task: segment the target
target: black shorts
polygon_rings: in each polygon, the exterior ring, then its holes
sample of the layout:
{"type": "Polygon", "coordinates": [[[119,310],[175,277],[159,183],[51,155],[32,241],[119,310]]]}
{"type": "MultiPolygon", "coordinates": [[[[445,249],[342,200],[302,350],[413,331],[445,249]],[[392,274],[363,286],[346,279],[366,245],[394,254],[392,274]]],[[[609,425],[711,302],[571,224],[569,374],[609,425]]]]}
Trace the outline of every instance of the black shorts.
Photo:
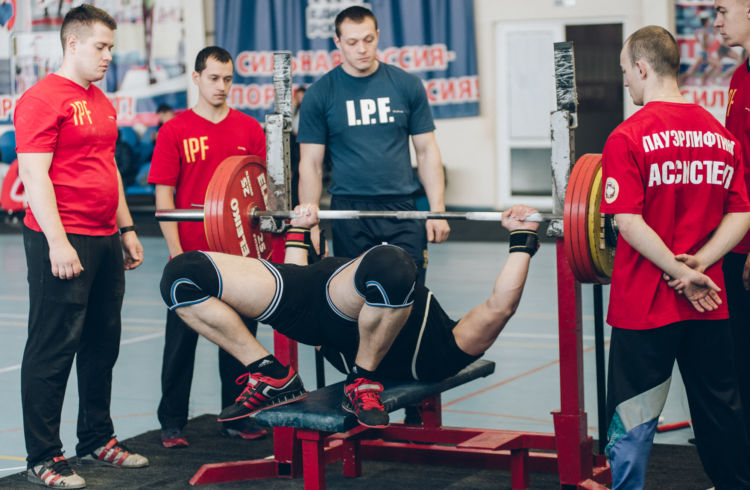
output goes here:
{"type": "MultiPolygon", "coordinates": [[[[349,263],[349,259],[333,257],[324,259],[311,266],[263,263],[276,278],[276,294],[267,310],[256,319],[271,326],[279,332],[298,342],[310,345],[324,346],[323,352],[333,365],[344,372],[348,372],[354,362],[359,342],[357,319],[349,317],[337,310],[328,297],[328,282],[341,269],[349,263]]],[[[457,322],[449,318],[430,291],[421,285],[417,285],[414,294],[415,299],[410,316],[377,370],[380,377],[399,379],[438,380],[453,375],[479,357],[469,355],[460,350],[455,341],[452,331],[457,322]]]]}

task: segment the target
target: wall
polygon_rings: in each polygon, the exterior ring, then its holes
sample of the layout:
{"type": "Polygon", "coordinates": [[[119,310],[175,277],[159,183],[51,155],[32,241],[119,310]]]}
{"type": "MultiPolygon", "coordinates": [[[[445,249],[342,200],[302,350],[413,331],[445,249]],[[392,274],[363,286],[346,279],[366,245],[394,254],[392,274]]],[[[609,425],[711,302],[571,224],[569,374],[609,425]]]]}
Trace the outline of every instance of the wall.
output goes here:
{"type": "MultiPolygon", "coordinates": [[[[437,135],[444,160],[447,164],[449,184],[446,195],[447,205],[455,207],[496,207],[500,205],[496,185],[498,172],[495,141],[496,127],[496,93],[494,39],[495,25],[500,22],[559,21],[566,24],[602,22],[623,22],[625,35],[644,25],[657,24],[670,28],[673,24],[673,2],[669,0],[574,0],[574,7],[555,6],[556,0],[526,0],[522,2],[510,0],[475,0],[475,9],[481,97],[480,117],[437,121],[437,135]]],[[[626,112],[631,113],[636,109],[631,105],[626,105],[626,112]]]]}

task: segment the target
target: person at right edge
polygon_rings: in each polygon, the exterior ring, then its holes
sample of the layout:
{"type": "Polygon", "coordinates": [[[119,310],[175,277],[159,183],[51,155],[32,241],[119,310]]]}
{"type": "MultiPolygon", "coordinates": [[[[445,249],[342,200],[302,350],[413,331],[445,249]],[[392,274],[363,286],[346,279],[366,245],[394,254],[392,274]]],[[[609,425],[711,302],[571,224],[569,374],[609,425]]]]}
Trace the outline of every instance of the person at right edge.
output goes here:
{"type": "Polygon", "coordinates": [[[675,359],[685,384],[698,452],[706,473],[717,489],[750,488],[748,447],[732,353],[732,341],[721,264],[723,256],[740,241],[750,225],[750,210],[742,167],[742,148],[727,130],[706,110],[683,99],[677,83],[680,60],[677,42],[669,32],[658,26],[647,26],[633,33],[626,41],[619,58],[625,84],[635,105],[644,107],[617,127],[608,138],[603,153],[603,192],[601,212],[614,214],[620,233],[614,262],[607,321],[612,327],[609,358],[607,404],[609,426],[606,452],[610,463],[614,489],[642,489],[658,419],[666,401],[675,359]]]}
{"type": "MultiPolygon", "coordinates": [[[[736,367],[744,413],[745,426],[750,440],[750,357],[747,352],[750,347],[750,234],[746,234],[737,246],[724,257],[723,267],[729,311],[729,320],[733,338],[734,359],[736,367]]],[[[750,155],[750,69],[747,59],[736,68],[730,84],[725,123],[726,127],[740,142],[743,154],[746,158],[744,167],[745,186],[750,190],[750,168],[746,159],[750,155]]],[[[715,2],[716,16],[714,26],[718,29],[726,44],[730,46],[740,46],[750,53],[750,19],[748,13],[750,6],[746,1],[732,0],[718,0],[715,2]]]]}
{"type": "MultiPolygon", "coordinates": [[[[376,60],[379,32],[374,14],[364,7],[354,6],[341,11],[335,19],[335,42],[341,53],[342,63],[309,87],[301,104],[298,140],[300,144],[299,185],[299,203],[319,203],[322,192],[322,175],[324,159],[328,153],[331,163],[331,209],[416,211],[414,194],[419,188],[420,180],[426,192],[431,211],[444,211],[444,178],[440,154],[434,133],[435,128],[425,89],[420,79],[401,69],[376,60]],[[415,150],[419,180],[414,176],[409,151],[410,135],[415,150]]],[[[401,247],[411,255],[418,267],[418,282],[424,284],[427,261],[427,241],[438,243],[447,240],[450,228],[446,220],[336,220],[331,223],[334,255],[341,257],[356,257],[373,246],[386,243],[401,247]]],[[[318,236],[316,227],[312,230],[311,239],[317,248],[318,236]]]]}

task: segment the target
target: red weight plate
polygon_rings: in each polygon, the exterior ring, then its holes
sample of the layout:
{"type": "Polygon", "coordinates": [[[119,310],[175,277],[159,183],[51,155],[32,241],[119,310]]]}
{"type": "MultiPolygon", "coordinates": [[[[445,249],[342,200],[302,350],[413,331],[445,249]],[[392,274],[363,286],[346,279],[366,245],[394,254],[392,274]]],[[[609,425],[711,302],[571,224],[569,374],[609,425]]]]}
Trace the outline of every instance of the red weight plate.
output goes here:
{"type": "Polygon", "coordinates": [[[563,228],[564,247],[568,264],[577,280],[581,277],[576,258],[573,254],[573,233],[572,229],[573,221],[573,200],[574,189],[577,185],[577,175],[579,171],[575,164],[568,179],[564,204],[563,228]]]}
{"type": "Polygon", "coordinates": [[[591,184],[596,173],[600,159],[599,155],[584,155],[576,163],[571,173],[566,194],[564,210],[564,240],[566,255],[575,276],[580,282],[598,282],[598,277],[589,251],[587,226],[589,198],[591,190],[591,184]]]}
{"type": "Polygon", "coordinates": [[[598,276],[596,268],[591,255],[588,237],[588,221],[591,189],[594,178],[598,169],[599,159],[597,155],[585,155],[586,159],[582,174],[579,177],[578,213],[576,219],[578,224],[575,228],[575,234],[578,242],[577,251],[580,263],[580,267],[584,272],[585,278],[588,283],[598,282],[598,276]]]}
{"type": "Polygon", "coordinates": [[[270,234],[261,232],[258,223],[249,217],[249,212],[254,208],[265,210],[268,189],[264,161],[256,156],[233,156],[226,159],[219,165],[207,188],[204,210],[205,218],[204,226],[211,250],[242,256],[270,259],[272,251],[270,234]]]}
{"type": "Polygon", "coordinates": [[[578,212],[579,196],[581,191],[582,181],[581,177],[585,170],[584,168],[586,163],[586,159],[579,159],[574,166],[568,181],[564,211],[564,239],[566,254],[568,260],[575,277],[583,283],[586,279],[586,271],[578,253],[578,238],[577,229],[580,225],[578,218],[578,212]]]}
{"type": "Polygon", "coordinates": [[[579,170],[575,164],[568,179],[566,191],[566,195],[564,203],[564,214],[563,218],[564,234],[564,247],[568,263],[574,275],[577,279],[581,276],[576,259],[573,255],[573,234],[572,230],[573,220],[573,199],[574,189],[577,185],[577,175],[579,170]]]}
{"type": "Polygon", "coordinates": [[[580,275],[579,281],[585,283],[590,279],[590,271],[586,263],[586,259],[585,255],[581,254],[580,241],[580,229],[582,225],[586,225],[580,220],[582,214],[581,210],[582,196],[586,194],[585,178],[588,171],[588,162],[585,158],[576,163],[579,168],[575,178],[576,184],[574,188],[571,212],[572,219],[571,222],[571,230],[572,234],[571,239],[573,257],[580,275]]]}

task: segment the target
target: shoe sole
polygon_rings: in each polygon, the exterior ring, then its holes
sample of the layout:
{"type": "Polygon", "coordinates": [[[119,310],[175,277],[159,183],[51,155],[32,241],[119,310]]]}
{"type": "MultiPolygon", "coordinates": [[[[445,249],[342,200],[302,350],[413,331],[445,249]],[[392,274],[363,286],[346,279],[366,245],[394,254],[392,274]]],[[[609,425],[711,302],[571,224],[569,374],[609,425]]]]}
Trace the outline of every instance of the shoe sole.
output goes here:
{"type": "Polygon", "coordinates": [[[390,421],[388,424],[382,425],[370,425],[365,423],[357,416],[356,412],[346,406],[342,403],[341,408],[342,406],[342,409],[349,413],[353,414],[356,418],[358,423],[362,426],[369,428],[377,428],[379,429],[386,428],[390,425],[390,421]]]}
{"type": "Polygon", "coordinates": [[[70,486],[50,486],[45,483],[40,479],[36,477],[29,476],[27,472],[27,476],[26,478],[27,482],[38,485],[43,486],[47,488],[55,488],[72,489],[76,489],[85,488],[86,486],[85,481],[83,484],[70,486]]]}
{"type": "Polygon", "coordinates": [[[165,448],[184,448],[189,447],[189,443],[187,442],[168,442],[162,441],[162,446],[165,448]]]}
{"type": "Polygon", "coordinates": [[[289,404],[303,399],[308,396],[308,392],[304,392],[299,396],[274,404],[265,406],[254,411],[234,417],[230,418],[217,418],[217,421],[222,422],[226,422],[230,421],[239,420],[253,415],[264,410],[289,404]]]}
{"type": "Polygon", "coordinates": [[[237,438],[245,440],[256,440],[265,437],[268,433],[268,431],[264,429],[260,429],[251,433],[238,433],[233,435],[225,432],[220,432],[224,437],[233,438],[237,438]]]}
{"type": "Polygon", "coordinates": [[[119,465],[105,461],[96,459],[89,459],[77,458],[77,464],[82,465],[90,465],[103,466],[122,469],[135,469],[148,467],[150,465],[150,461],[145,464],[137,466],[133,466],[119,465]]]}

